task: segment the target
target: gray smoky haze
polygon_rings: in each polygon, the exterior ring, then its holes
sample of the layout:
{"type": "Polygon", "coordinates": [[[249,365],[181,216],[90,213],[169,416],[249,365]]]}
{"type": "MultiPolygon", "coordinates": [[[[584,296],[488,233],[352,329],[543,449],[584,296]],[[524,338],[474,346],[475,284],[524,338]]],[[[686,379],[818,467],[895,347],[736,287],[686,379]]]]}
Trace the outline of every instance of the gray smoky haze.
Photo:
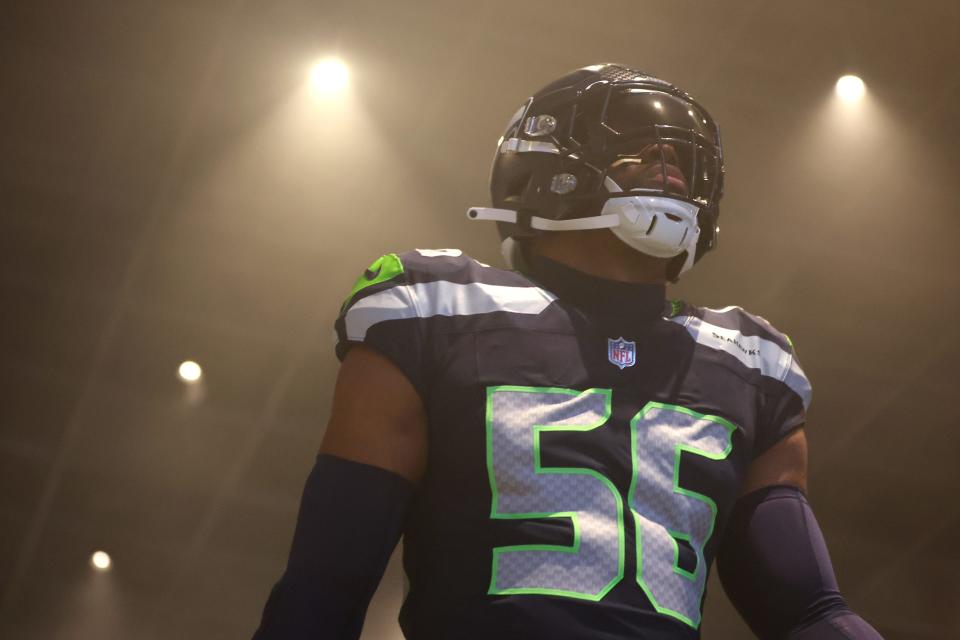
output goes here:
{"type": "MultiPolygon", "coordinates": [[[[815,390],[808,426],[811,451],[810,493],[846,597],[888,640],[960,638],[960,552],[956,543],[960,519],[960,425],[956,419],[960,133],[960,3],[827,0],[796,2],[507,2],[240,0],[13,1],[4,3],[0,42],[0,249],[2,400],[0,404],[0,637],[20,640],[249,638],[288,551],[301,490],[324,432],[337,362],[332,352],[332,323],[353,280],[378,254],[415,248],[458,247],[485,262],[500,264],[495,228],[464,219],[467,206],[486,204],[489,165],[503,124],[530,92],[569,69],[601,61],[624,62],[678,83],[707,105],[722,126],[728,171],[719,245],[670,294],[707,306],[742,305],[790,333],[815,390]],[[337,100],[317,96],[306,83],[311,64],[334,52],[351,66],[351,88],[337,100]],[[848,71],[863,76],[868,94],[859,105],[842,105],[832,94],[835,80],[848,71]],[[174,373],[188,357],[204,366],[204,385],[186,388],[174,373]],[[96,548],[113,554],[113,570],[95,574],[88,561],[96,548]]],[[[397,639],[403,576],[395,555],[368,615],[364,639],[397,639]]],[[[712,640],[750,637],[715,581],[709,582],[703,637],[712,640]]]]}

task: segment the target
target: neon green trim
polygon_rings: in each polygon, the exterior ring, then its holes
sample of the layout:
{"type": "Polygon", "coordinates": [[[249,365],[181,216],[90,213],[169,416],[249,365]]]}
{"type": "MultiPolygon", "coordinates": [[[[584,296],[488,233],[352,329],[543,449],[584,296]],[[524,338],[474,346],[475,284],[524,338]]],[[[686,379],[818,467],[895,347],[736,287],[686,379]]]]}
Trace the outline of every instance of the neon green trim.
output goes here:
{"type": "Polygon", "coordinates": [[[671,309],[670,310],[670,318],[677,316],[680,312],[684,303],[680,300],[670,300],[671,309]]]}
{"type": "Polygon", "coordinates": [[[341,311],[347,307],[356,295],[365,288],[390,280],[404,272],[404,267],[399,257],[395,253],[383,255],[375,260],[356,281],[341,307],[341,311]]]}
{"type": "MultiPolygon", "coordinates": [[[[696,569],[692,573],[685,570],[679,566],[679,545],[676,541],[680,539],[687,541],[689,545],[695,549],[690,535],[681,532],[668,529],[667,532],[671,535],[674,552],[673,571],[678,574],[692,581],[696,579],[696,569]]],[[[699,556],[696,561],[700,562],[699,556]]]]}
{"type": "Polygon", "coordinates": [[[491,595],[532,594],[560,596],[599,602],[623,577],[625,572],[625,536],[623,503],[618,491],[609,479],[594,470],[576,467],[542,467],[541,459],[540,434],[545,431],[589,431],[604,425],[612,414],[610,389],[589,389],[582,391],[551,387],[534,387],[506,385],[487,387],[486,416],[486,454],[488,477],[492,495],[490,519],[569,518],[574,529],[573,544],[569,546],[536,544],[498,547],[493,549],[490,586],[487,593],[491,595]],[[547,588],[517,588],[497,589],[496,584],[499,559],[502,554],[521,551],[548,551],[579,554],[581,543],[581,528],[579,522],[579,512],[556,512],[504,514],[498,512],[499,493],[496,486],[493,465],[493,455],[492,396],[500,391],[561,394],[575,396],[591,393],[598,393],[604,395],[604,416],[596,423],[584,425],[533,425],[534,474],[590,475],[597,479],[610,490],[616,501],[618,540],[618,575],[598,593],[594,594],[547,588]]]}
{"type": "MultiPolygon", "coordinates": [[[[721,460],[726,458],[732,450],[732,433],[738,428],[731,422],[721,417],[700,413],[681,406],[650,401],[634,417],[630,423],[631,451],[633,474],[628,494],[628,499],[635,522],[636,530],[637,582],[648,598],[653,607],[660,613],[678,619],[694,629],[699,627],[700,620],[694,621],[678,612],[660,605],[643,579],[642,538],[641,516],[632,507],[637,489],[637,471],[639,467],[637,433],[637,425],[645,416],[648,411],[654,408],[682,413],[719,424],[727,429],[727,446],[721,454],[714,454],[680,443],[675,448],[673,472],[673,492],[705,502],[711,510],[712,515],[710,527],[702,546],[693,545],[689,534],[668,530],[671,537],[685,539],[695,549],[699,570],[704,562],[703,549],[711,538],[715,527],[718,509],[716,503],[709,497],[679,486],[679,479],[681,456],[683,451],[702,456],[712,460],[721,460]]],[[[696,574],[687,572],[679,567],[679,547],[674,539],[674,563],[673,570],[686,578],[693,580],[696,574]]],[[[704,596],[701,589],[700,600],[704,596]]]]}

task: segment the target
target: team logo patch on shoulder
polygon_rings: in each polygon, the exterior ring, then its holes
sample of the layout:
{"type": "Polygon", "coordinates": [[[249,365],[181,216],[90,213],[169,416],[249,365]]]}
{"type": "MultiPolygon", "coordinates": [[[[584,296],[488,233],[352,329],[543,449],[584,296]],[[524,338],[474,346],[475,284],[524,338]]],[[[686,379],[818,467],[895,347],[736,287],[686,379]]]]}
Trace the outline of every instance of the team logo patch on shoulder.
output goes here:
{"type": "Polygon", "coordinates": [[[628,341],[621,337],[617,339],[608,339],[608,360],[613,364],[619,367],[621,370],[625,368],[636,364],[636,343],[632,341],[628,341]]]}

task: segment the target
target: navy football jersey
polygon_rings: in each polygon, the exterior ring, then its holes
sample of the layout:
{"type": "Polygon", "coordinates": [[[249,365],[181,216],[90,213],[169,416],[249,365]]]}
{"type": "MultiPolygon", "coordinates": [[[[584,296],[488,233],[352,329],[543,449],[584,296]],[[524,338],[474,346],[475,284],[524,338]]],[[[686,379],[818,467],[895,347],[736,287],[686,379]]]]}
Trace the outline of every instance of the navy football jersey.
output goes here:
{"type": "Polygon", "coordinates": [[[787,337],[763,320],[736,307],[714,310],[665,300],[663,286],[618,283],[594,278],[555,263],[531,276],[486,266],[454,250],[418,251],[379,258],[357,282],[337,321],[337,355],[342,358],[352,344],[364,343],[389,359],[404,373],[423,400],[429,423],[429,461],[404,527],[404,567],[409,583],[399,622],[407,638],[640,638],[656,640],[698,638],[706,578],[725,522],[751,461],[803,422],[811,391],[787,337]]]}

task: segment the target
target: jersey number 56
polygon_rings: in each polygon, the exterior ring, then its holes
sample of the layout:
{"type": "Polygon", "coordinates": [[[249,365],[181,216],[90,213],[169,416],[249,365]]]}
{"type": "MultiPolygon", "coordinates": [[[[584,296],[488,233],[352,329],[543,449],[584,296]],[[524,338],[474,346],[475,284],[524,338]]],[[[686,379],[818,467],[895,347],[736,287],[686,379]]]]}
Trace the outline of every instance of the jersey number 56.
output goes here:
{"type": "MultiPolygon", "coordinates": [[[[569,546],[536,544],[494,547],[489,594],[541,594],[599,601],[624,578],[625,538],[623,498],[610,479],[592,469],[573,467],[544,467],[541,462],[540,434],[553,431],[588,431],[602,427],[611,415],[611,389],[574,390],[542,387],[497,386],[488,388],[486,414],[487,465],[492,496],[491,519],[567,518],[573,524],[573,544],[569,546]]],[[[637,582],[657,611],[697,628],[700,621],[700,606],[707,576],[703,552],[716,524],[717,506],[711,498],[679,486],[681,452],[686,452],[716,461],[730,455],[734,425],[721,417],[700,414],[679,406],[649,402],[631,419],[632,480],[627,494],[628,506],[636,524],[637,582]],[[678,540],[684,540],[695,552],[697,561],[693,572],[680,567],[678,540]]]]}

